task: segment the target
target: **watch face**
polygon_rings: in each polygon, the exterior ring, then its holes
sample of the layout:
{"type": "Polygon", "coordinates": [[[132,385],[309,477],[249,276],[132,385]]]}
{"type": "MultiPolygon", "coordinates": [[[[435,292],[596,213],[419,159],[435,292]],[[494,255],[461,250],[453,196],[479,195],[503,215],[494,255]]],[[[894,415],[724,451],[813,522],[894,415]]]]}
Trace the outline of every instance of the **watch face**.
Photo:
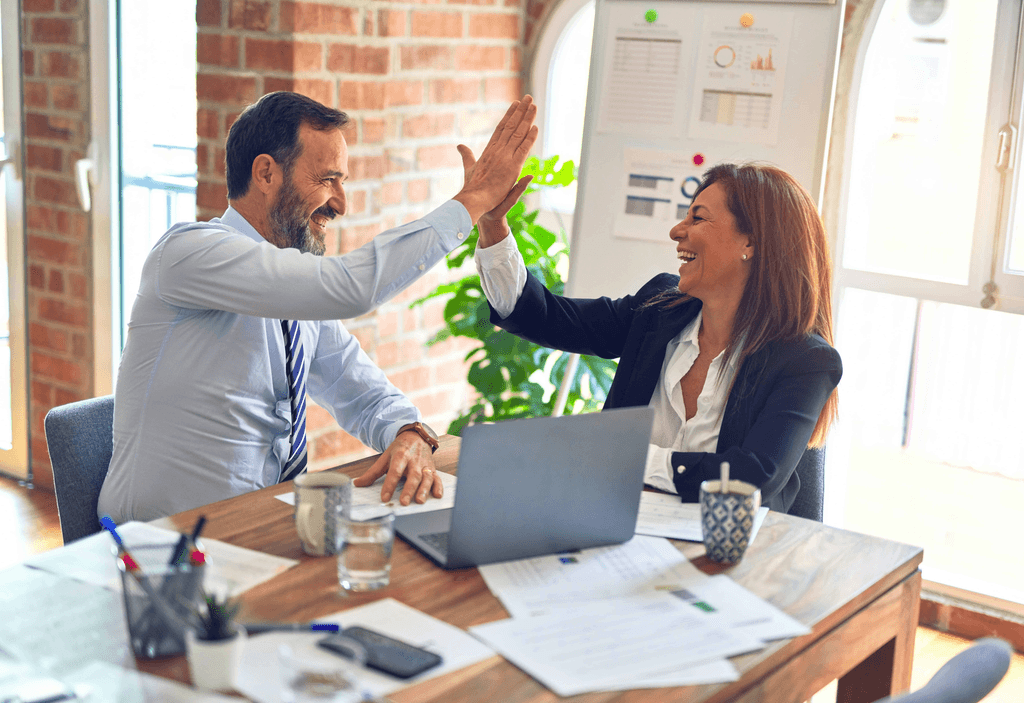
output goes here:
{"type": "Polygon", "coordinates": [[[439,439],[437,433],[428,425],[424,423],[420,423],[421,427],[426,431],[428,435],[436,441],[439,439]]]}

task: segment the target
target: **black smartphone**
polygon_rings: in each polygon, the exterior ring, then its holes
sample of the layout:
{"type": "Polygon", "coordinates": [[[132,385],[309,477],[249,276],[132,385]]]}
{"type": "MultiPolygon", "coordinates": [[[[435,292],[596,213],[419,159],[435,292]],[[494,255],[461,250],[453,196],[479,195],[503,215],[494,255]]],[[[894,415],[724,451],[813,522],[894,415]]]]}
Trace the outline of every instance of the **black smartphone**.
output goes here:
{"type": "Polygon", "coordinates": [[[351,657],[351,651],[345,644],[345,637],[354,640],[364,647],[366,653],[368,667],[399,678],[407,679],[442,663],[442,656],[371,630],[357,626],[344,629],[317,642],[319,646],[346,657],[351,657]]]}

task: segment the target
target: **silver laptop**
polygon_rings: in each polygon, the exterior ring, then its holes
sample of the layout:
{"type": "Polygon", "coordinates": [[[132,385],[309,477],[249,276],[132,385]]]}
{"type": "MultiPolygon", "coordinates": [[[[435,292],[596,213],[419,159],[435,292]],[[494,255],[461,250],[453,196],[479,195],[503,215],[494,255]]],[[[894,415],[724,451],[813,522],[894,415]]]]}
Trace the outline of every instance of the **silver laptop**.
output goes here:
{"type": "Polygon", "coordinates": [[[653,416],[650,407],[638,407],[571,416],[538,418],[469,426],[462,433],[455,504],[452,509],[396,517],[396,532],[440,565],[451,569],[625,542],[634,535],[653,416]]]}

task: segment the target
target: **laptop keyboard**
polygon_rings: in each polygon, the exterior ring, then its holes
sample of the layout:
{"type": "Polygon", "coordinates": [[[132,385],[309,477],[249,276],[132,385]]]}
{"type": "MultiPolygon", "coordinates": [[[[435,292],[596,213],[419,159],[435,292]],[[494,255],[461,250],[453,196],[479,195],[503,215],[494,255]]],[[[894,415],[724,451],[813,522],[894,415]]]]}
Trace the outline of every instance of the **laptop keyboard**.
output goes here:
{"type": "Polygon", "coordinates": [[[447,555],[448,549],[448,542],[449,532],[439,532],[419,535],[419,538],[437,550],[442,554],[447,555]]]}

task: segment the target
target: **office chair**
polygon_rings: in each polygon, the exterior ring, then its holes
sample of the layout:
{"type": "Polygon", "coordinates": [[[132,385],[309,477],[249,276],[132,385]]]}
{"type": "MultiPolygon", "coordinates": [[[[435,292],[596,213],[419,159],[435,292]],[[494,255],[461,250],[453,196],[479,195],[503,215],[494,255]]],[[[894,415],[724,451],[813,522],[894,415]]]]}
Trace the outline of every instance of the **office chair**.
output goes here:
{"type": "Polygon", "coordinates": [[[823,447],[806,449],[796,468],[796,472],[800,480],[800,488],[787,514],[820,522],[823,520],[824,482],[824,464],[825,452],[823,447]]]}
{"type": "Polygon", "coordinates": [[[112,453],[113,396],[109,395],[68,404],[50,409],[44,420],[45,432],[52,468],[60,524],[65,545],[101,530],[97,517],[97,506],[100,491],[108,469],[112,453]]]}
{"type": "Polygon", "coordinates": [[[875,703],[977,703],[992,691],[1000,682],[1008,670],[1011,662],[1012,650],[1008,642],[995,638],[983,638],[975,641],[972,646],[953,657],[941,667],[925,686],[919,690],[881,699],[875,703]]]}

